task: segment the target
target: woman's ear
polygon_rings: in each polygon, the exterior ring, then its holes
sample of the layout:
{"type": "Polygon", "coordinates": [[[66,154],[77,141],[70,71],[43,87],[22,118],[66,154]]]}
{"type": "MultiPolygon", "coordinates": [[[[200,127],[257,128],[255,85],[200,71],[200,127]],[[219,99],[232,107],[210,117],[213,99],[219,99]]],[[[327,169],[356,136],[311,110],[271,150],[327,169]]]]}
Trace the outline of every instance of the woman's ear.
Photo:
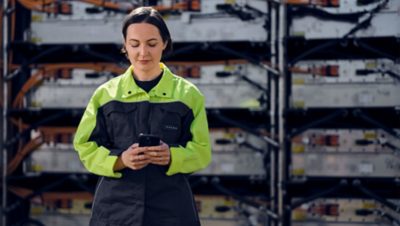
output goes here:
{"type": "Polygon", "coordinates": [[[127,50],[126,49],[124,44],[121,49],[121,53],[122,53],[128,58],[127,50]]]}
{"type": "Polygon", "coordinates": [[[168,44],[168,42],[167,40],[164,44],[163,49],[164,50],[165,50],[168,44]]]}

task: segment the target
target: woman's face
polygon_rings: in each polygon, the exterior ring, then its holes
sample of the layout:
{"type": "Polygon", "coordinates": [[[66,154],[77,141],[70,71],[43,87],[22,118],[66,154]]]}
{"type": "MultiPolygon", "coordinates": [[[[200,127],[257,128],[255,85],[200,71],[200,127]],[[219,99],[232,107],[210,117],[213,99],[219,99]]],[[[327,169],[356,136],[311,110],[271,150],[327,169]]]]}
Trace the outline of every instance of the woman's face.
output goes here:
{"type": "Polygon", "coordinates": [[[153,76],[151,75],[158,75],[160,71],[159,63],[161,59],[163,50],[165,49],[167,43],[164,43],[157,27],[151,24],[145,23],[136,23],[128,26],[125,41],[125,46],[127,53],[129,59],[134,68],[135,75],[136,74],[153,76]]]}

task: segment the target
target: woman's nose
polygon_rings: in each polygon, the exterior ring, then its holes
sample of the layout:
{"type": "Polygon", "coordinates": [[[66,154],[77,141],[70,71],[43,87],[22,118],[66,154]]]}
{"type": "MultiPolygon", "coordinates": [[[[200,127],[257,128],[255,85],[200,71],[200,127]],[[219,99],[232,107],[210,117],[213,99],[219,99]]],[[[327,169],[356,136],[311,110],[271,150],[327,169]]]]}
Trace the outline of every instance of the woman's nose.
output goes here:
{"type": "Polygon", "coordinates": [[[139,50],[139,54],[142,55],[146,55],[148,50],[146,46],[144,45],[142,45],[139,50]]]}

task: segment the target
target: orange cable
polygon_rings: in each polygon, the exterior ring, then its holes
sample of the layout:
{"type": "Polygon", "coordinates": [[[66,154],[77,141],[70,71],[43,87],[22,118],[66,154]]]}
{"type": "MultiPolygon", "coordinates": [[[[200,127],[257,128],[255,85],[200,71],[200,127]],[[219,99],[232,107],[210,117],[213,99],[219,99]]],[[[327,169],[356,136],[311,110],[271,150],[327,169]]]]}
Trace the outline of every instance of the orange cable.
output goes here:
{"type": "Polygon", "coordinates": [[[23,198],[27,197],[33,193],[34,192],[30,189],[25,188],[21,187],[18,187],[10,185],[9,187],[8,185],[8,190],[10,191],[19,197],[23,198]]]}
{"type": "Polygon", "coordinates": [[[79,68],[84,69],[91,69],[97,72],[101,72],[106,70],[116,74],[122,74],[124,69],[121,68],[114,64],[92,64],[88,63],[82,64],[70,63],[68,64],[57,64],[41,65],[38,67],[40,71],[31,76],[24,84],[18,93],[12,105],[15,108],[22,108],[23,98],[26,93],[32,88],[41,82],[45,78],[50,76],[45,72],[51,72],[62,69],[75,69],[79,68]]]}
{"type": "Polygon", "coordinates": [[[34,87],[43,80],[43,73],[44,72],[40,71],[30,77],[27,82],[25,82],[23,86],[20,90],[15,98],[13,103],[12,106],[14,108],[22,108],[22,101],[24,96],[30,89],[34,87]]]}
{"type": "Polygon", "coordinates": [[[8,163],[7,170],[7,175],[9,175],[14,172],[17,168],[18,166],[24,158],[24,157],[37,148],[41,146],[44,142],[42,136],[40,136],[36,138],[31,140],[18,151],[12,160],[8,163]]]}

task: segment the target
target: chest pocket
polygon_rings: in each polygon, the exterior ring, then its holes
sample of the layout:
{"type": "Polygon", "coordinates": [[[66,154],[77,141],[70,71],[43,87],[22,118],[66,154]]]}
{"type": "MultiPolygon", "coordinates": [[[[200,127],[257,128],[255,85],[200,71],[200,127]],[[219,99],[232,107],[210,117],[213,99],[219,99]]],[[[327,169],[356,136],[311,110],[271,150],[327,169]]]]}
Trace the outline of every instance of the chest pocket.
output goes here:
{"type": "Polygon", "coordinates": [[[135,125],[135,121],[137,106],[132,104],[120,103],[118,102],[108,106],[104,110],[106,121],[107,129],[113,142],[115,147],[124,148],[134,143],[134,139],[136,132],[135,125]]]}
{"type": "Polygon", "coordinates": [[[183,112],[178,108],[173,108],[173,106],[161,106],[162,117],[160,122],[161,138],[163,141],[169,144],[179,143],[180,137],[181,139],[182,128],[182,124],[183,112]]]}

